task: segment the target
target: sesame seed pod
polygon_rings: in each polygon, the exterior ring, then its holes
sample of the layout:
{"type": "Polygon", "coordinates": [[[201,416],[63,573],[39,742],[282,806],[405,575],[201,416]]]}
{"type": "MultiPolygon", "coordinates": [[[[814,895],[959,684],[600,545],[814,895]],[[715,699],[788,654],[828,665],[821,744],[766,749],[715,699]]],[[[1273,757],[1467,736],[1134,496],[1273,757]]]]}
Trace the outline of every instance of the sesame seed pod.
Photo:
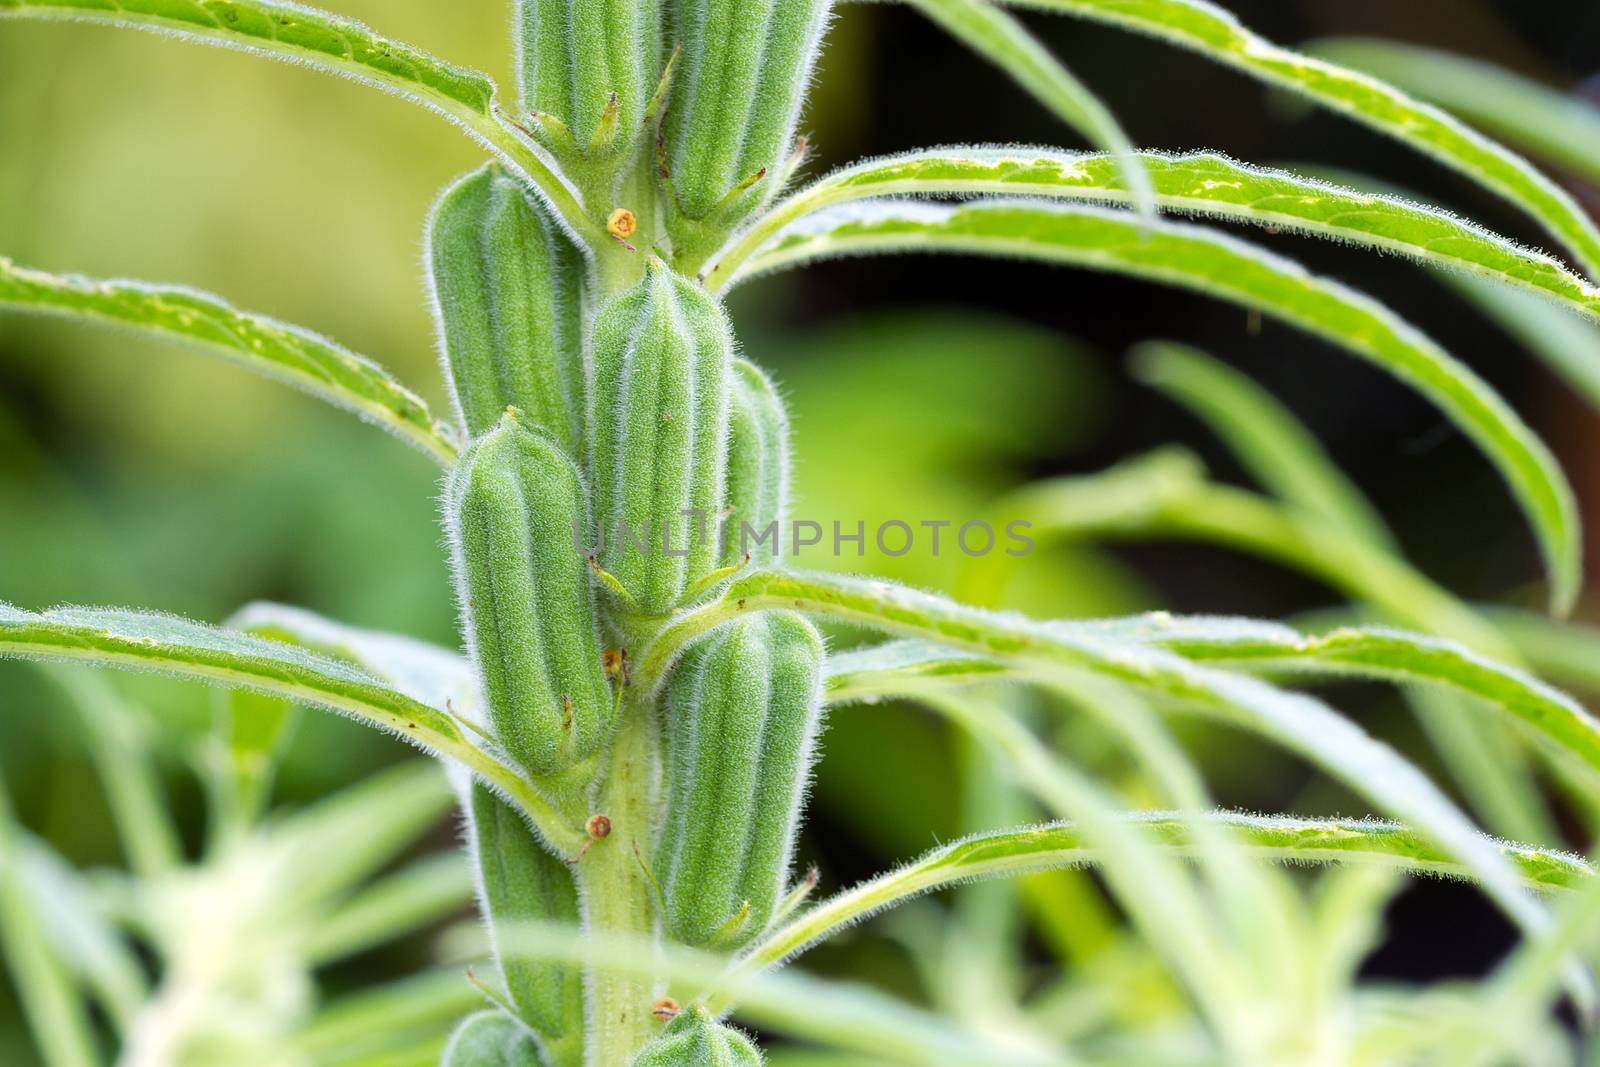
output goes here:
{"type": "Polygon", "coordinates": [[[665,772],[666,818],[656,856],[656,876],[664,894],[666,927],[685,944],[735,947],[758,935],[770,921],[787,878],[820,717],[823,646],[815,627],[793,612],[768,612],[724,626],[690,649],[676,667],[667,692],[664,716],[667,745],[665,772]]]}
{"type": "Polygon", "coordinates": [[[586,155],[622,150],[633,143],[643,128],[645,112],[661,76],[662,50],[659,0],[517,0],[517,30],[520,100],[525,111],[552,114],[567,128],[576,147],[586,155]]]}
{"type": "Polygon", "coordinates": [[[633,1061],[632,1067],[760,1067],[762,1059],[755,1046],[742,1033],[711,1018],[702,1008],[695,1007],[678,1015],[655,1040],[645,1047],[633,1061]]]}
{"type": "Polygon", "coordinates": [[[587,265],[581,253],[518,182],[493,163],[461,178],[445,192],[434,207],[428,231],[428,258],[438,326],[451,390],[463,425],[474,436],[494,426],[508,406],[517,406],[575,455],[580,444],[585,384],[583,360],[583,304],[587,265]]]}
{"type": "Polygon", "coordinates": [[[601,561],[647,616],[672,611],[691,582],[716,567],[720,546],[714,529],[723,497],[732,337],[720,306],[699,287],[652,258],[644,280],[601,309],[596,319],[591,347],[594,373],[590,420],[590,454],[601,561]]]}
{"type": "Polygon", "coordinates": [[[441,1067],[541,1067],[543,1062],[533,1037],[514,1020],[501,1011],[490,1009],[471,1014],[457,1026],[443,1052],[440,1061],[441,1067]]]}
{"type": "Polygon", "coordinates": [[[735,565],[749,552],[767,551],[775,557],[787,511],[789,467],[788,419],[783,401],[767,374],[745,359],[735,359],[731,381],[729,437],[725,495],[727,516],[723,528],[723,565],[735,565]],[[776,522],[779,533],[767,536],[768,527],[776,522]]]}
{"type": "MultiPolygon", "coordinates": [[[[788,152],[827,19],[829,0],[676,0],[672,3],[674,40],[683,50],[668,112],[666,132],[670,177],[680,210],[691,219],[705,218],[721,205],[740,183],[763,171],[773,177],[788,152]]],[[[745,210],[771,197],[776,181],[756,181],[744,198],[745,210]]]]}
{"type": "Polygon", "coordinates": [[[535,775],[550,775],[569,770],[595,753],[610,727],[614,703],[603,669],[590,573],[575,543],[589,528],[585,491],[577,468],[557,442],[510,411],[465,452],[449,480],[446,503],[464,631],[481,679],[489,719],[504,751],[535,775]]]}
{"type": "MultiPolygon", "coordinates": [[[[470,850],[478,873],[480,903],[492,938],[496,929],[537,921],[578,925],[579,911],[576,886],[568,863],[541,847],[521,815],[482,784],[473,782],[467,807],[470,850]]],[[[505,990],[520,1019],[537,1033],[548,1053],[582,1046],[584,1028],[582,970],[562,962],[542,960],[520,955],[501,956],[495,949],[505,990]]]]}

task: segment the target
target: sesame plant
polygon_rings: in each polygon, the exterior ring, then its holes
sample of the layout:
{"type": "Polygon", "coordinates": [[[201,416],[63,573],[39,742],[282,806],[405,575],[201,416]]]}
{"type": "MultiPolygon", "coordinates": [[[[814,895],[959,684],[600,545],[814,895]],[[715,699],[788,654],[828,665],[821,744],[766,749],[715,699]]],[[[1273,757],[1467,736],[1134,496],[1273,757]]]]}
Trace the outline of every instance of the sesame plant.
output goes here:
{"type": "MultiPolygon", "coordinates": [[[[270,0],[0,0],[4,20],[67,19],[150,30],[294,61],[391,91],[453,120],[489,157],[442,192],[427,223],[425,260],[452,412],[442,418],[378,365],[320,336],[189,289],[46,273],[0,258],[0,305],[130,328],[200,347],[346,408],[436,458],[464,652],[348,627],[286,607],[257,604],[222,627],[125,609],[0,607],[0,655],[160,671],[339,712],[408,740],[447,765],[464,820],[483,928],[472,1002],[441,1056],[450,1067],[678,1067],[761,1063],[764,1054],[735,1021],[811,1046],[811,1064],[1574,1062],[1577,1038],[1551,1011],[1565,997],[1588,1019],[1596,995],[1584,955],[1600,921],[1600,887],[1555,827],[1544,784],[1571,801],[1586,834],[1595,822],[1600,726],[1546,679],[1592,687],[1595,638],[1560,622],[1582,591],[1577,508],[1565,476],[1541,440],[1477,374],[1377,300],[1213,226],[1247,223],[1402,255],[1581,325],[1600,319],[1600,231],[1563,189],[1517,153],[1382,80],[1270,43],[1204,0],[1027,0],[1017,6],[1121,27],[1181,46],[1387,134],[1503,198],[1537,222],[1563,257],[1531,250],[1451,213],[1363,186],[1201,154],[1134,150],[1108,110],[1005,9],[989,0],[907,0],[1014,79],[1095,148],[939,147],[853,163],[812,178],[799,120],[830,17],[826,0],[518,0],[516,92],[333,14],[270,0]],[[1215,485],[1187,455],[1165,451],[1092,478],[1040,483],[997,503],[996,518],[1028,521],[1039,537],[1174,536],[1220,541],[1318,574],[1351,602],[1337,617],[1282,621],[1161,615],[1089,620],[1036,620],[877,580],[791,566],[787,420],[780,385],[739,349],[721,298],[738,284],[829,257],[916,252],[1008,257],[1129,276],[1210,295],[1314,334],[1406,382],[1477,446],[1521,508],[1544,559],[1549,617],[1466,605],[1403,561],[1377,515],[1301,428],[1253,385],[1198,353],[1160,344],[1136,353],[1136,373],[1211,421],[1266,493],[1215,485]],[[825,709],[854,716],[889,698],[912,700],[972,739],[972,835],[834,896],[793,860],[825,709]],[[1356,976],[1399,875],[1468,878],[1514,923],[1523,941],[1488,979],[1422,990],[1364,984],[1356,976]],[[913,899],[945,885],[1095,867],[1121,921],[1057,900],[1043,911],[1063,925],[1111,922],[1124,948],[1045,983],[1025,982],[984,898],[930,934],[913,899]],[[1166,723],[1173,712],[1224,722],[1306,760],[1364,800],[1373,819],[1221,812],[1166,723]],[[779,967],[861,919],[892,907],[931,992],[924,1005],[779,967]],[[1404,684],[1468,807],[1418,765],[1293,683],[1352,677],[1404,684]],[[1135,770],[1113,781],[1053,736],[1062,714],[1088,722],[1135,770]],[[1309,882],[1263,860],[1334,867],[1309,882]],[[835,651],[818,626],[873,638],[835,651]]],[[[7,956],[50,1067],[157,1062],[298,1064],[431,1062],[434,1049],[351,1059],[295,1037],[303,1012],[207,1058],[140,1059],[136,1010],[91,1014],[96,978],[33,929],[46,897],[16,875],[14,835],[0,837],[7,956]]],[[[368,1026],[400,1025],[427,997],[369,1011],[368,1026]]],[[[183,985],[207,1012],[228,974],[183,985]]],[[[998,553],[972,565],[978,591],[1012,562],[998,553]]],[[[238,917],[270,949],[276,912],[238,917]]],[[[258,699],[234,705],[235,724],[279,707],[258,699]]],[[[296,981],[315,962],[288,954],[296,981]]]]}

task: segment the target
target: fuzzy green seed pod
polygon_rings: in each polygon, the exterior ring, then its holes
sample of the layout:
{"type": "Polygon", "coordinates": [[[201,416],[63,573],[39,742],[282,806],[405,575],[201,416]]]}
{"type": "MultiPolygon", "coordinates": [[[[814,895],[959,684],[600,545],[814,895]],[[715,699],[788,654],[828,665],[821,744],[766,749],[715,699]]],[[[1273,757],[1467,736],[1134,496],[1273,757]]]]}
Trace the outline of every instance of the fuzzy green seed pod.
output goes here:
{"type": "Polygon", "coordinates": [[[722,561],[725,566],[739,563],[747,553],[775,558],[779,552],[781,532],[787,514],[789,465],[788,421],[784,403],[768,376],[748,360],[735,359],[731,381],[730,408],[722,561]]]}
{"type": "Polygon", "coordinates": [[[498,1010],[485,1010],[469,1016],[456,1027],[440,1059],[441,1067],[542,1067],[543,1062],[533,1037],[514,1020],[498,1010]]]}
{"type": "Polygon", "coordinates": [[[753,205],[775,193],[777,171],[791,149],[794,131],[828,16],[829,0],[672,0],[672,39],[683,48],[667,111],[666,144],[669,176],[680,210],[691,219],[703,218],[722,205],[743,182],[764,171],[766,177],[753,183],[749,197],[753,205]]]}
{"type": "Polygon", "coordinates": [[[494,426],[508,406],[517,406],[576,455],[581,442],[586,378],[583,357],[583,299],[588,267],[582,254],[518,182],[492,163],[461,178],[446,190],[434,207],[428,230],[428,260],[438,327],[450,385],[463,426],[474,436],[494,426]]]}
{"type": "Polygon", "coordinates": [[[575,541],[590,528],[585,490],[575,463],[555,440],[510,411],[462,455],[446,488],[446,509],[465,635],[480,675],[490,722],[505,752],[536,776],[563,772],[592,755],[606,736],[613,714],[613,699],[603,670],[591,576],[575,541]]]}
{"type": "Polygon", "coordinates": [[[771,920],[787,879],[820,717],[823,644],[815,628],[799,614],[773,611],[737,621],[715,631],[683,654],[668,686],[664,715],[667,746],[665,773],[666,819],[656,857],[656,875],[664,895],[666,924],[673,936],[686,944],[735,947],[758,935],[771,920]]]}
{"type": "Polygon", "coordinates": [[[525,112],[553,116],[570,135],[570,144],[551,144],[555,148],[573,147],[589,155],[620,151],[633,143],[644,127],[645,113],[655,94],[662,73],[663,51],[659,0],[518,0],[516,11],[520,98],[525,112]]]}
{"type": "Polygon", "coordinates": [[[704,1010],[696,1007],[677,1016],[654,1041],[645,1047],[633,1061],[632,1067],[761,1067],[762,1059],[759,1052],[745,1035],[712,1019],[704,1010]]]}
{"type": "MultiPolygon", "coordinates": [[[[541,921],[577,925],[580,920],[576,886],[568,863],[541,847],[521,815],[481,783],[473,782],[467,806],[469,846],[478,873],[480,905],[490,931],[524,922],[541,921]]],[[[585,1026],[581,970],[564,963],[514,956],[498,958],[506,994],[522,1021],[538,1033],[548,1051],[581,1046],[585,1026]]]]}
{"type": "Polygon", "coordinates": [[[732,337],[720,306],[697,285],[652,259],[644,280],[603,307],[597,315],[591,348],[594,373],[590,422],[595,511],[601,562],[649,616],[672,611],[690,583],[715,568],[720,551],[716,528],[723,495],[732,337]]]}

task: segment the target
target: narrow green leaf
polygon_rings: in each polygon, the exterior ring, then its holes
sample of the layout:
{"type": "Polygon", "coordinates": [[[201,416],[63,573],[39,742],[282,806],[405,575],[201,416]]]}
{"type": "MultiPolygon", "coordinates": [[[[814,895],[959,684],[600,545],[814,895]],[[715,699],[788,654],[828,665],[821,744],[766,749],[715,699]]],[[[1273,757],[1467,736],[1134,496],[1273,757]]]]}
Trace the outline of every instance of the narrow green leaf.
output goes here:
{"type": "MultiPolygon", "coordinates": [[[[743,955],[745,959],[765,966],[788,960],[848,926],[918,895],[974,879],[1025,876],[1047,870],[1095,865],[1099,860],[1095,847],[1075,824],[1055,824],[975,834],[934,850],[907,865],[819,903],[758,942],[743,955]]],[[[1423,837],[1398,824],[1373,820],[1319,819],[1220,812],[1210,817],[1256,858],[1285,863],[1369,863],[1418,874],[1470,880],[1474,875],[1423,837]]],[[[1532,887],[1543,890],[1571,889],[1593,883],[1594,869],[1578,855],[1493,841],[1532,887]]],[[[1128,816],[1166,848],[1185,856],[1194,851],[1193,831],[1187,819],[1169,812],[1144,812],[1128,816]]]]}
{"type": "MultiPolygon", "coordinates": [[[[758,571],[731,581],[720,599],[676,617],[642,653],[635,677],[640,684],[654,686],[685,643],[742,613],[770,608],[785,608],[847,621],[899,636],[935,641],[1043,674],[1086,672],[1118,681],[1153,697],[1206,711],[1270,738],[1325,768],[1393,816],[1416,827],[1450,853],[1478,870],[1488,893],[1526,930],[1544,930],[1549,916],[1526,897],[1501,856],[1484,846],[1471,824],[1419,769],[1317,700],[1197,664],[1139,639],[1139,634],[1040,623],[1018,615],[989,612],[886,582],[812,573],[758,571]]],[[[1461,668],[1461,675],[1503,696],[1516,680],[1503,673],[1489,677],[1461,668]]],[[[1407,653],[1384,665],[1388,670],[1419,669],[1437,652],[1407,653]]],[[[1570,736],[1587,751],[1588,741],[1569,723],[1558,732],[1558,740],[1570,736]]]]}
{"type": "Polygon", "coordinates": [[[1549,450],[1490,387],[1431,340],[1381,304],[1330,279],[1314,276],[1290,261],[1208,229],[1163,221],[1142,221],[1129,214],[1095,208],[1008,201],[958,206],[911,203],[844,205],[799,222],[745,265],[746,275],[830,256],[879,252],[934,251],[1028,258],[1119,273],[1199,291],[1255,310],[1319,336],[1379,366],[1421,392],[1474,441],[1504,476],[1536,533],[1550,579],[1550,600],[1557,612],[1571,609],[1581,583],[1579,521],[1571,490],[1549,450]]]}
{"type": "Polygon", "coordinates": [[[1440,272],[1440,280],[1454,290],[1542,362],[1594,409],[1600,409],[1600,326],[1567,313],[1565,305],[1557,306],[1523,292],[1514,291],[1483,278],[1455,272],[1440,272]]]}
{"type": "Polygon", "coordinates": [[[494,84],[482,75],[457,68],[400,43],[384,39],[357,22],[293,3],[247,0],[0,0],[0,16],[112,23],[174,33],[228,47],[262,52],[320,67],[408,96],[455,117],[465,113],[488,115],[494,96],[494,84]]]}
{"type": "Polygon", "coordinates": [[[1547,749],[1600,775],[1600,723],[1572,698],[1520,670],[1493,661],[1450,641],[1381,627],[1341,628],[1319,636],[1303,635],[1289,627],[1238,620],[1153,615],[1113,624],[1073,624],[1073,628],[1098,633],[1114,629],[1117,635],[1151,643],[1195,661],[1263,672],[1309,672],[1324,676],[1345,675],[1442,686],[1479,699],[1509,714],[1522,731],[1544,743],[1547,749]]]}
{"type": "Polygon", "coordinates": [[[423,972],[349,994],[323,1007],[304,1029],[285,1042],[287,1050],[319,1065],[364,1063],[394,1049],[405,1049],[430,1034],[442,1039],[462,1015],[485,1004],[483,994],[469,982],[462,968],[454,967],[423,972]]]}
{"type": "Polygon", "coordinates": [[[444,708],[481,725],[475,681],[470,662],[459,652],[405,635],[353,627],[299,607],[257,600],[240,609],[227,621],[228,628],[295,645],[356,664],[414,700],[435,708],[444,708]]]}
{"type": "Polygon", "coordinates": [[[1185,47],[1276,87],[1286,89],[1392,137],[1495,192],[1529,214],[1577,257],[1591,277],[1600,276],[1600,231],[1566,192],[1518,154],[1478,133],[1437,108],[1411,98],[1397,88],[1369,76],[1276,45],[1241,25],[1232,14],[1204,0],[1005,0],[1016,5],[1103,22],[1185,47]]]}
{"type": "Polygon", "coordinates": [[[527,179],[576,234],[594,230],[571,186],[545,152],[517,135],[498,115],[495,84],[485,75],[453,66],[419,50],[378,35],[359,22],[284,0],[0,0],[0,18],[77,21],[141,29],[288,61],[372,85],[415,102],[453,120],[527,179]]]}
{"type": "Polygon", "coordinates": [[[303,948],[308,958],[321,964],[359,953],[463,910],[473,899],[472,875],[463,856],[447,853],[419,860],[366,888],[321,920],[309,934],[303,948]]]}
{"type": "Polygon", "coordinates": [[[1068,1067],[1074,1060],[1021,1034],[979,1034],[870,987],[850,981],[825,981],[799,972],[743,974],[729,983],[729,957],[675,945],[659,945],[651,938],[604,930],[584,932],[575,927],[546,923],[524,923],[495,932],[501,954],[560,961],[723,994],[738,1002],[737,1015],[765,1029],[819,1044],[869,1053],[876,1063],[985,1067],[1068,1067]]]}
{"type": "Polygon", "coordinates": [[[0,305],[21,311],[84,319],[128,328],[206,350],[293,385],[375,423],[448,464],[455,456],[454,432],[433,418],[424,402],[376,364],[306,330],[235,309],[219,298],[184,288],[52,274],[24,268],[0,256],[0,305]]]}
{"type": "Polygon", "coordinates": [[[16,845],[22,883],[32,895],[34,911],[54,952],[106,1012],[120,1034],[126,1034],[149,996],[149,985],[140,959],[96,898],[94,885],[42,840],[20,833],[16,845]]]}
{"type": "Polygon", "coordinates": [[[344,894],[362,885],[413,847],[455,807],[456,796],[442,767],[433,760],[409,759],[363,777],[261,831],[258,836],[275,854],[283,870],[295,872],[280,893],[281,901],[302,911],[327,910],[344,894]]]}
{"type": "Polygon", "coordinates": [[[1376,548],[1392,550],[1395,545],[1385,523],[1360,490],[1354,486],[1305,427],[1253,380],[1197,349],[1169,342],[1142,343],[1129,356],[1134,376],[1189,408],[1226,442],[1230,451],[1260,484],[1277,497],[1317,515],[1376,548]]]}
{"type": "Polygon", "coordinates": [[[988,0],[906,0],[911,5],[962,43],[1010,75],[1020,86],[1087,141],[1112,155],[1129,195],[1142,214],[1155,215],[1152,185],[1132,144],[1108,107],[1046,48],[1024,25],[988,0]]]}
{"type": "Polygon", "coordinates": [[[179,833],[163,797],[158,769],[155,765],[146,723],[105,678],[93,671],[49,665],[40,667],[67,695],[82,722],[86,742],[105,793],[130,868],[144,878],[155,878],[171,872],[181,862],[182,850],[179,833]]]}
{"type": "Polygon", "coordinates": [[[1372,75],[1442,108],[1507,143],[1593,182],[1600,182],[1600,111],[1576,89],[1570,94],[1482,60],[1417,45],[1375,38],[1341,37],[1312,40],[1301,45],[1304,53],[1372,75]]]}
{"type": "Polygon", "coordinates": [[[1112,540],[1181,539],[1216,544],[1276,562],[1319,579],[1356,602],[1371,604],[1402,625],[1439,634],[1510,660],[1516,657],[1499,635],[1476,612],[1396,556],[1350,536],[1318,515],[1297,511],[1248,490],[1205,480],[1199,461],[1184,449],[1163,448],[1092,475],[1058,477],[1028,485],[1002,499],[996,513],[1002,521],[1024,516],[1032,525],[1030,534],[1035,540],[1093,538],[1112,540]]]}
{"type": "MultiPolygon", "coordinates": [[[[1551,256],[1525,248],[1474,223],[1396,195],[1360,189],[1286,171],[1250,166],[1211,152],[1175,154],[1140,152],[1136,158],[1159,206],[1166,211],[1265,226],[1399,254],[1433,265],[1485,277],[1538,295],[1592,319],[1600,319],[1600,289],[1551,256]]],[[[892,196],[1028,196],[1119,204],[1136,201],[1118,160],[1108,156],[1029,147],[958,147],[921,150],[845,166],[789,196],[735,237],[715,256],[705,282],[714,289],[726,283],[742,263],[793,221],[835,204],[892,196]]]]}
{"type": "Polygon", "coordinates": [[[290,645],[164,615],[118,610],[68,607],[35,614],[0,603],[0,657],[86,662],[153,671],[226,685],[243,686],[337,711],[397,734],[424,749],[458,761],[521,807],[558,848],[581,847],[581,834],[562,825],[547,802],[519,774],[471,742],[453,717],[390,688],[372,675],[349,664],[290,645]]]}
{"type": "Polygon", "coordinates": [[[0,958],[6,965],[45,1067],[95,1067],[99,1062],[93,1031],[85,1006],[67,973],[67,963],[51,943],[34,895],[23,873],[23,838],[21,827],[15,822],[4,781],[0,779],[0,958]]]}

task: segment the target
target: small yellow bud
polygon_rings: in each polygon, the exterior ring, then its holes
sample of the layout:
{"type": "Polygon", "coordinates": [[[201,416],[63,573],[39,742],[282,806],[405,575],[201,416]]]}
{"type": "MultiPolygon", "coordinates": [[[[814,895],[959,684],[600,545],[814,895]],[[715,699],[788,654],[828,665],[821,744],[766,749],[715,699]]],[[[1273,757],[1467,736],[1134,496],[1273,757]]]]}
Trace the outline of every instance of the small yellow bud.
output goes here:
{"type": "Polygon", "coordinates": [[[613,236],[621,240],[625,240],[633,234],[637,225],[636,217],[633,212],[625,208],[618,208],[609,215],[607,222],[607,230],[613,236]]]}

